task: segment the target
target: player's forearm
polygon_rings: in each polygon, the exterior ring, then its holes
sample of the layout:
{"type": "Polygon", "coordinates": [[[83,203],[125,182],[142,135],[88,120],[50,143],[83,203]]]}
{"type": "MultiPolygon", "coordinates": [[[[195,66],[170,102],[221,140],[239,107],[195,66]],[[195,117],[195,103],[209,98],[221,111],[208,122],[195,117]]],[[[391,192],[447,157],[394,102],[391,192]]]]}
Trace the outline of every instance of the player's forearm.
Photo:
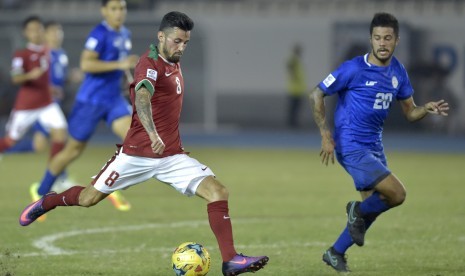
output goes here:
{"type": "Polygon", "coordinates": [[[315,87],[310,93],[309,96],[310,104],[312,111],[314,120],[318,127],[321,135],[325,135],[329,132],[329,128],[327,126],[325,112],[325,106],[323,94],[319,88],[315,87]]]}
{"type": "Polygon", "coordinates": [[[414,122],[420,120],[425,117],[428,113],[426,107],[424,106],[415,106],[409,113],[407,116],[407,120],[410,122],[414,122]]]}
{"type": "Polygon", "coordinates": [[[19,74],[21,75],[16,75],[12,76],[12,78],[11,79],[13,84],[21,84],[30,80],[32,79],[26,74],[19,74]]]}
{"type": "Polygon", "coordinates": [[[149,91],[145,87],[141,87],[136,93],[135,100],[135,105],[138,117],[141,123],[148,134],[150,138],[151,137],[157,136],[156,128],[152,118],[152,114],[151,101],[150,102],[151,95],[149,91]]]}

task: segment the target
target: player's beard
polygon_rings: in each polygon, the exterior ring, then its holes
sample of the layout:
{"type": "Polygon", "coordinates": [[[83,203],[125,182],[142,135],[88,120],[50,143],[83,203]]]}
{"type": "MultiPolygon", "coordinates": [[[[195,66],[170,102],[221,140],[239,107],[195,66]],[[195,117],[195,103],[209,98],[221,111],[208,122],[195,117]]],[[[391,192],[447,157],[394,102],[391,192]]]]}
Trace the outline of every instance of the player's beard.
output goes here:
{"type": "Polygon", "coordinates": [[[383,64],[387,62],[391,59],[393,52],[389,51],[389,55],[386,57],[380,57],[374,49],[372,49],[373,56],[382,63],[383,63],[383,64]]]}
{"type": "Polygon", "coordinates": [[[169,52],[165,45],[162,50],[163,53],[167,60],[172,63],[177,63],[179,62],[182,55],[183,54],[178,54],[177,56],[175,52],[173,55],[169,55],[169,52]]]}

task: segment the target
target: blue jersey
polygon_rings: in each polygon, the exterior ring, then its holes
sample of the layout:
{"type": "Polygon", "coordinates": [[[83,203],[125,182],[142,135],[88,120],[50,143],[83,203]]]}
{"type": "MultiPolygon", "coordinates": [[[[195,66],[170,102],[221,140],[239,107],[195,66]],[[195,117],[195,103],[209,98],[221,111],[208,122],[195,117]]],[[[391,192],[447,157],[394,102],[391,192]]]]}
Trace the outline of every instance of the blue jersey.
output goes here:
{"type": "Polygon", "coordinates": [[[62,49],[51,49],[50,52],[50,77],[52,85],[63,88],[65,84],[67,76],[68,68],[68,58],[66,52],[62,49]]]}
{"type": "MultiPolygon", "coordinates": [[[[89,35],[85,44],[85,49],[97,52],[100,60],[105,61],[116,61],[124,59],[128,56],[132,47],[129,30],[122,26],[118,31],[112,28],[104,21],[93,29],[89,35]]],[[[76,99],[81,102],[87,102],[95,104],[101,104],[105,103],[110,104],[113,99],[119,98],[122,92],[121,81],[124,73],[121,69],[108,72],[100,73],[86,73],[84,80],[77,94],[76,99]]]]}
{"type": "Polygon", "coordinates": [[[368,62],[368,54],[345,62],[318,85],[325,95],[339,94],[334,119],[335,126],[334,137],[337,152],[344,153],[364,149],[383,150],[382,141],[382,133],[384,122],[388,114],[393,99],[403,100],[408,98],[414,93],[404,66],[393,56],[389,66],[376,66],[368,62]]]}

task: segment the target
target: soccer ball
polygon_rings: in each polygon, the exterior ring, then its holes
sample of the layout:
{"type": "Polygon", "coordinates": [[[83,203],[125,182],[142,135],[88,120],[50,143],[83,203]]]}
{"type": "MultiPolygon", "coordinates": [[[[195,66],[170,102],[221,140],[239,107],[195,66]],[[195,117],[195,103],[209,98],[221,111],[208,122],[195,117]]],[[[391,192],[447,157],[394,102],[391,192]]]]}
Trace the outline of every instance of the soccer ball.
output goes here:
{"type": "Polygon", "coordinates": [[[210,257],[208,251],[200,244],[193,242],[185,242],[178,246],[174,251],[172,255],[172,265],[173,269],[177,276],[202,276],[206,275],[209,271],[210,267],[210,257]]]}

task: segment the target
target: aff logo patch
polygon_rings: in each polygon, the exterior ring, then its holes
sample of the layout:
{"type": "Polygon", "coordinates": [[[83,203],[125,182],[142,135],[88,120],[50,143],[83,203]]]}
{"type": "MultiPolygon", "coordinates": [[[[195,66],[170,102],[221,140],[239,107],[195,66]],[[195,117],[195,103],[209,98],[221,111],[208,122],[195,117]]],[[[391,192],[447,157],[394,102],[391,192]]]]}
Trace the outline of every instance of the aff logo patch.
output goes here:
{"type": "Polygon", "coordinates": [[[336,79],[332,74],[329,74],[323,81],[324,85],[327,87],[328,87],[332,84],[333,84],[336,79]]]}
{"type": "Polygon", "coordinates": [[[157,74],[158,74],[156,70],[151,69],[147,69],[147,73],[146,77],[151,79],[155,81],[157,80],[157,74]]]}

